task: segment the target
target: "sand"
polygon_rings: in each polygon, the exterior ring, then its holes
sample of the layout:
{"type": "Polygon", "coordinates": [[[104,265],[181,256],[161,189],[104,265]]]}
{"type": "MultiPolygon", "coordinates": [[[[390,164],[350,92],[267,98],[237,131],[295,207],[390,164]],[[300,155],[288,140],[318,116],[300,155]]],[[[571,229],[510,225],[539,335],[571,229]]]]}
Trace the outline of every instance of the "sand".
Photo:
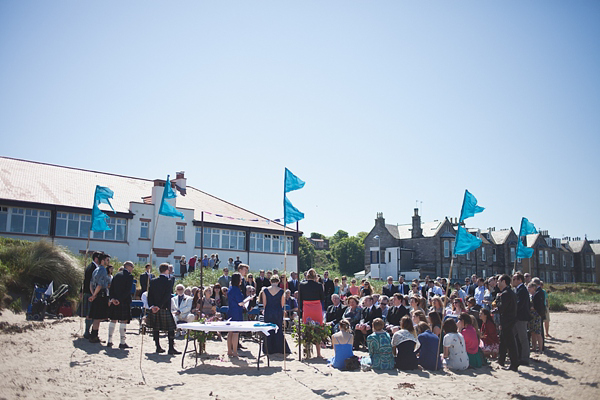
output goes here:
{"type": "MultiPolygon", "coordinates": [[[[155,355],[152,339],[147,335],[144,340],[142,366],[140,370],[140,337],[137,322],[130,323],[126,341],[134,348],[128,351],[108,348],[103,345],[91,344],[81,337],[79,318],[67,318],[61,321],[47,320],[42,323],[27,323],[23,314],[17,315],[5,310],[0,317],[0,398],[85,398],[138,399],[163,398],[238,399],[369,399],[399,399],[405,396],[427,398],[466,399],[470,392],[473,399],[600,399],[600,361],[597,351],[600,347],[600,304],[570,306],[570,312],[552,313],[551,333],[555,337],[547,341],[547,353],[534,356],[530,367],[521,367],[518,373],[502,370],[495,362],[489,367],[457,373],[446,370],[438,373],[418,372],[339,371],[327,366],[325,360],[313,359],[299,363],[297,352],[289,355],[284,372],[282,356],[273,356],[269,368],[262,364],[260,370],[256,369],[257,344],[244,341],[247,350],[240,351],[242,358],[232,361],[227,358],[225,342],[211,341],[207,342],[207,353],[195,368],[193,356],[186,357],[186,369],[181,369],[181,356],[155,355]]],[[[101,326],[100,337],[106,339],[108,323],[101,326]]],[[[176,348],[183,350],[185,340],[178,338],[176,348]]],[[[324,349],[324,357],[332,356],[332,349],[324,349]]],[[[166,347],[167,338],[162,338],[162,344],[166,347]]]]}

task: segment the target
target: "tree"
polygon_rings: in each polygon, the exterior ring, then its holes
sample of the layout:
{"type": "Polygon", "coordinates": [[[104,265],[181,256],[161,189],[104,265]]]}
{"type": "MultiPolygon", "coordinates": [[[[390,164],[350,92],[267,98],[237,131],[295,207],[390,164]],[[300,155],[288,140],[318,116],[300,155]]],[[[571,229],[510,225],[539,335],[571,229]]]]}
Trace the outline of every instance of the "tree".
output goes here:
{"type": "Polygon", "coordinates": [[[360,241],[364,243],[365,238],[368,236],[368,232],[361,231],[355,236],[360,239],[360,241]]]}
{"type": "Polygon", "coordinates": [[[317,232],[311,232],[310,237],[312,239],[324,239],[326,238],[325,235],[322,234],[317,232]]]}
{"type": "Polygon", "coordinates": [[[338,230],[330,239],[330,247],[332,247],[341,240],[349,237],[348,232],[347,232],[343,230],[338,230]]]}
{"type": "Polygon", "coordinates": [[[332,251],[339,265],[340,272],[347,275],[351,275],[363,269],[364,269],[364,245],[359,237],[344,237],[335,244],[332,251]]]}
{"type": "Polygon", "coordinates": [[[299,239],[298,264],[298,268],[299,272],[303,272],[308,270],[313,267],[315,256],[315,252],[314,248],[307,238],[302,235],[299,239]]]}

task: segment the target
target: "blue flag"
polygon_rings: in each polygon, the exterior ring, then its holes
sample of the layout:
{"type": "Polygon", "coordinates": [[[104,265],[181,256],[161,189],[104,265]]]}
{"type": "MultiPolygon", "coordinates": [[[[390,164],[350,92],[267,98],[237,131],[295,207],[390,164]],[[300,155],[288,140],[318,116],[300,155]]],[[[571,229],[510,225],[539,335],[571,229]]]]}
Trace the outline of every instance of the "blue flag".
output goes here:
{"type": "Polygon", "coordinates": [[[467,190],[465,190],[465,193],[460,217],[459,222],[463,222],[463,220],[467,218],[472,217],[477,213],[484,211],[484,208],[477,205],[477,199],[467,190]]]}
{"type": "Polygon", "coordinates": [[[292,204],[287,198],[284,194],[284,224],[286,225],[303,219],[305,215],[292,205],[292,204]]]}
{"type": "Polygon", "coordinates": [[[481,246],[482,241],[478,238],[468,232],[466,229],[459,225],[457,235],[455,241],[454,254],[459,255],[467,254],[481,246]]]}
{"type": "Polygon", "coordinates": [[[527,248],[519,239],[516,253],[516,257],[521,259],[530,258],[533,256],[534,250],[533,248],[527,248]]]}
{"type": "MultiPolygon", "coordinates": [[[[523,217],[521,223],[519,237],[522,237],[530,234],[534,234],[538,233],[534,225],[530,222],[529,222],[527,218],[523,217]]],[[[523,258],[530,258],[528,257],[520,257],[523,258]]]]}
{"type": "Polygon", "coordinates": [[[285,176],[284,189],[284,193],[287,193],[291,191],[300,189],[304,187],[305,183],[305,182],[301,180],[290,171],[286,168],[285,169],[285,176]]]}
{"type": "Polygon", "coordinates": [[[175,210],[177,209],[166,200],[176,198],[176,194],[173,190],[171,186],[170,180],[170,176],[168,174],[159,210],[159,214],[162,215],[172,217],[179,217],[184,220],[184,216],[182,212],[175,210]]]}
{"type": "Polygon", "coordinates": [[[108,204],[115,213],[115,211],[111,204],[109,200],[113,198],[114,193],[111,189],[97,185],[96,188],[94,198],[94,203],[92,211],[92,223],[90,229],[92,231],[106,231],[111,230],[110,226],[107,223],[109,216],[100,210],[99,207],[100,204],[108,204]]]}

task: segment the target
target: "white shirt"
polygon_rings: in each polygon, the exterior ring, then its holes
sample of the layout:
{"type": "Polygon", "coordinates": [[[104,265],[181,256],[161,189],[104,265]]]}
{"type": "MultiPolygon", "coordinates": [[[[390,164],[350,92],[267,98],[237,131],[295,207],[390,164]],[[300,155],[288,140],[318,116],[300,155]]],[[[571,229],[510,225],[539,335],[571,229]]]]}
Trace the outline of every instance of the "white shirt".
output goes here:
{"type": "Polygon", "coordinates": [[[483,301],[485,293],[485,286],[478,286],[475,290],[474,297],[476,301],[476,304],[480,306],[483,306],[483,301]]]}

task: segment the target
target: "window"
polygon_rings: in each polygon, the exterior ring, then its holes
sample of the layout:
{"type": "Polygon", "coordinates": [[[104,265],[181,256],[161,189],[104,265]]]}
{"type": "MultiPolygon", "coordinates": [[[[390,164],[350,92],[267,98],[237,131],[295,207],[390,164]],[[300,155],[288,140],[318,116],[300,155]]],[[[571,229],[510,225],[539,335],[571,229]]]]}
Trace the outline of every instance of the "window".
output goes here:
{"type": "Polygon", "coordinates": [[[555,254],[551,254],[551,263],[554,267],[556,265],[555,254]]]}
{"type": "Polygon", "coordinates": [[[195,232],[195,247],[201,247],[201,240],[202,228],[200,227],[196,227],[195,232]]]}
{"type": "Polygon", "coordinates": [[[263,252],[264,246],[264,234],[260,233],[251,233],[250,236],[250,251],[263,252]]]}
{"type": "Polygon", "coordinates": [[[140,263],[144,263],[144,264],[148,262],[148,257],[143,256],[139,256],[138,258],[138,262],[140,263]]]}
{"type": "Polygon", "coordinates": [[[538,255],[538,262],[539,264],[543,264],[544,262],[544,257],[543,250],[539,250],[538,255]]]}
{"type": "Polygon", "coordinates": [[[495,248],[493,249],[492,250],[492,258],[493,262],[496,262],[497,260],[497,252],[495,248]]]}
{"type": "Polygon", "coordinates": [[[147,239],[149,238],[149,222],[145,221],[141,221],[140,238],[147,239]]]}
{"type": "Polygon", "coordinates": [[[185,242],[185,226],[183,225],[177,225],[177,237],[176,241],[179,242],[185,242]]]}
{"type": "MultiPolygon", "coordinates": [[[[565,267],[566,267],[566,258],[564,254],[561,255],[562,262],[562,266],[565,267]]],[[[567,281],[566,279],[565,282],[567,281]]]]}
{"type": "Polygon", "coordinates": [[[279,252],[280,244],[280,237],[277,235],[273,235],[272,238],[272,252],[277,253],[279,252]]]}
{"type": "Polygon", "coordinates": [[[371,264],[379,264],[379,251],[377,250],[375,251],[371,250],[370,253],[370,258],[371,264]]]}
{"type": "Polygon", "coordinates": [[[0,232],[4,232],[7,230],[8,218],[8,207],[0,207],[0,232]]]}
{"type": "Polygon", "coordinates": [[[9,231],[15,233],[22,233],[48,235],[49,233],[50,219],[50,211],[31,209],[0,207],[0,231],[9,231]]]}
{"type": "Polygon", "coordinates": [[[591,268],[595,268],[595,258],[594,254],[591,254],[590,256],[591,268]]]}
{"type": "Polygon", "coordinates": [[[471,260],[471,257],[470,252],[468,253],[466,253],[466,260],[471,260]]]}
{"type": "Polygon", "coordinates": [[[204,228],[204,244],[203,242],[204,247],[211,248],[220,248],[220,235],[221,231],[220,229],[212,228],[204,228]]]}
{"type": "Polygon", "coordinates": [[[510,262],[513,263],[515,262],[516,252],[516,251],[515,247],[510,247],[510,262]]]}
{"type": "Polygon", "coordinates": [[[17,233],[23,232],[24,214],[25,209],[15,208],[11,208],[11,217],[10,232],[19,232],[17,233]]]}
{"type": "Polygon", "coordinates": [[[548,265],[550,264],[549,259],[549,255],[548,250],[545,250],[545,264],[548,265]]]}
{"type": "Polygon", "coordinates": [[[271,252],[271,235],[265,234],[264,237],[264,252],[271,252]]]}
{"type": "Polygon", "coordinates": [[[457,256],[458,255],[454,254],[455,242],[455,240],[452,240],[450,244],[450,251],[452,254],[453,258],[456,258],[457,256]]]}
{"type": "Polygon", "coordinates": [[[574,268],[574,258],[571,254],[570,259],[571,268],[574,268]]]}
{"type": "Polygon", "coordinates": [[[227,249],[238,250],[245,250],[245,232],[241,231],[226,230],[222,230],[221,237],[221,248],[227,249]]]}
{"type": "Polygon", "coordinates": [[[483,247],[481,249],[481,259],[482,261],[486,261],[487,258],[486,253],[486,249],[487,248],[483,247]]]}
{"type": "Polygon", "coordinates": [[[563,282],[569,282],[569,275],[571,275],[567,272],[564,272],[563,275],[563,282]]]}
{"type": "MultiPolygon", "coordinates": [[[[90,232],[91,220],[91,215],[57,212],[56,231],[56,236],[87,238],[90,232]]],[[[109,231],[97,231],[93,232],[93,238],[98,239],[122,241],[125,241],[126,237],[126,220],[122,218],[109,218],[107,222],[108,226],[112,229],[109,231]]]]}
{"type": "Polygon", "coordinates": [[[450,241],[446,240],[444,242],[444,258],[449,258],[450,249],[449,248],[449,242],[450,241]]]}

